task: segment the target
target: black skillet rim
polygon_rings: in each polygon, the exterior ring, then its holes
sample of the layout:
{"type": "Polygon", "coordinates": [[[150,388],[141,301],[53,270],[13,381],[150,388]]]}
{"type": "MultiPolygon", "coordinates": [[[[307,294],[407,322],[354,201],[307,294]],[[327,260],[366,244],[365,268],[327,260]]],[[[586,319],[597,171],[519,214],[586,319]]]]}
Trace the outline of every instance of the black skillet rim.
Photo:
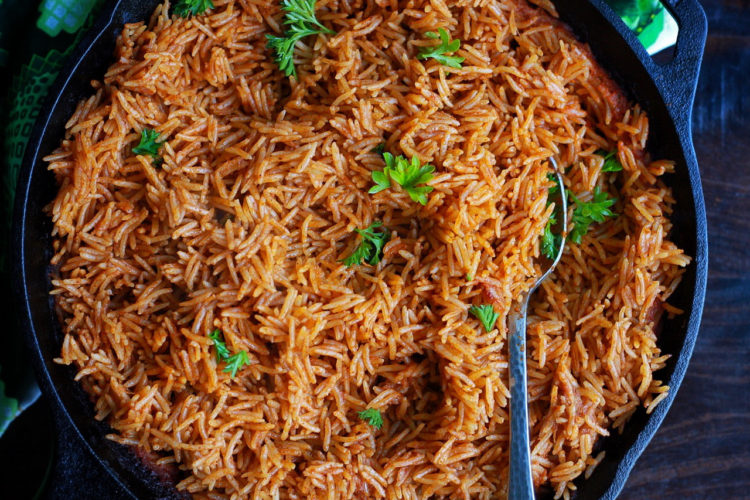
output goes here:
{"type": "MultiPolygon", "coordinates": [[[[698,45],[698,60],[682,61],[675,59],[688,79],[670,91],[673,76],[678,73],[665,71],[655,65],[634,35],[602,0],[589,0],[596,10],[618,32],[660,91],[663,105],[669,110],[688,172],[695,217],[694,283],[690,311],[685,327],[685,338],[676,355],[675,363],[668,381],[671,388],[669,395],[646,420],[633,443],[617,462],[614,474],[606,488],[601,491],[600,498],[615,498],[624,486],[630,471],[663,420],[676,394],[685,372],[697,337],[705,292],[707,269],[707,241],[704,204],[699,175],[690,133],[690,117],[702,50],[706,35],[705,16],[696,0],[671,0],[668,4],[673,12],[692,7],[693,20],[677,15],[681,30],[685,27],[691,29],[687,42],[694,51],[698,45]]],[[[84,58],[94,51],[100,40],[111,35],[114,28],[115,37],[123,23],[134,18],[127,16],[120,18],[120,7],[129,0],[116,0],[106,7],[94,26],[71,56],[52,88],[45,110],[38,118],[29,141],[18,182],[12,239],[12,269],[16,301],[34,360],[35,369],[44,393],[63,413],[88,450],[120,485],[133,496],[154,493],[151,488],[144,489],[133,483],[141,480],[119,466],[114,466],[98,453],[63,403],[47,366],[49,360],[39,342],[32,317],[28,294],[25,242],[31,177],[43,153],[40,149],[52,115],[69,89],[76,71],[84,58]]],[[[141,19],[147,19],[153,8],[141,8],[141,19]]],[[[566,10],[560,9],[563,20],[566,20],[566,10]]],[[[565,4],[567,0],[557,0],[557,4],[565,4]]],[[[611,72],[611,65],[602,65],[611,72]]],[[[581,36],[579,30],[573,29],[577,36],[581,36]]]]}

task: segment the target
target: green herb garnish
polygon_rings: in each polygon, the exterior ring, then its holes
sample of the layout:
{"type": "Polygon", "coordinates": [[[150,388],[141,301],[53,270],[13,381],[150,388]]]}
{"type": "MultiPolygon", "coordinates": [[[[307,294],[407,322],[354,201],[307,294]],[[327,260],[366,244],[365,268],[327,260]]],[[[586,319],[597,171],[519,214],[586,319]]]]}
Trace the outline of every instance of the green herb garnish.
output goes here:
{"type": "MultiPolygon", "coordinates": [[[[556,218],[553,214],[548,220],[542,236],[541,246],[541,250],[544,255],[552,261],[556,258],[559,247],[562,242],[562,236],[552,232],[552,228],[557,222],[556,218]]],[[[555,184],[548,190],[547,206],[549,206],[552,202],[550,198],[560,191],[561,186],[559,185],[558,178],[554,173],[548,173],[547,178],[555,184]]]]}
{"type": "Polygon", "coordinates": [[[370,265],[376,265],[382,259],[383,253],[383,248],[390,238],[390,232],[387,228],[377,232],[375,229],[382,226],[382,222],[376,221],[363,230],[355,229],[356,232],[363,238],[353,253],[342,261],[347,267],[361,264],[363,260],[370,265]]]}
{"type": "Polygon", "coordinates": [[[430,39],[440,39],[441,43],[438,45],[430,47],[424,47],[420,48],[419,53],[417,57],[421,60],[429,58],[433,58],[443,65],[458,69],[462,68],[461,63],[466,59],[462,57],[446,55],[457,51],[460,47],[460,40],[451,40],[447,31],[442,28],[438,29],[439,34],[432,32],[425,33],[425,36],[430,39]]]}
{"type": "Polygon", "coordinates": [[[417,157],[413,157],[410,163],[402,154],[395,158],[390,152],[386,152],[382,155],[386,164],[383,171],[373,171],[371,175],[376,185],[369,190],[369,194],[373,194],[382,191],[391,187],[391,179],[398,184],[407,192],[412,200],[426,206],[427,200],[427,194],[434,189],[432,186],[418,186],[418,184],[422,184],[427,182],[433,178],[432,172],[436,169],[431,165],[420,165],[420,161],[417,157]]]}
{"type": "Polygon", "coordinates": [[[548,259],[553,260],[556,258],[560,245],[562,242],[562,235],[553,233],[551,228],[556,224],[556,219],[553,214],[548,220],[542,236],[541,247],[542,252],[548,259]]]}
{"type": "Polygon", "coordinates": [[[133,154],[138,155],[150,155],[154,160],[155,166],[161,164],[162,159],[158,152],[163,142],[156,142],[160,134],[156,131],[152,129],[143,129],[141,132],[141,138],[139,144],[132,149],[133,154]]]}
{"type": "Polygon", "coordinates": [[[478,306],[471,306],[468,311],[477,318],[481,322],[484,327],[486,332],[490,332],[493,328],[499,316],[499,314],[494,311],[492,305],[485,304],[478,306]]]}
{"type": "Polygon", "coordinates": [[[619,162],[615,151],[607,152],[604,150],[599,150],[594,153],[604,158],[604,163],[602,167],[601,172],[617,172],[623,170],[621,163],[619,162]]]}
{"type": "Polygon", "coordinates": [[[231,355],[220,330],[216,329],[207,336],[213,341],[216,352],[216,357],[217,363],[224,362],[226,365],[223,371],[227,373],[230,373],[232,378],[236,375],[236,373],[242,366],[250,364],[249,354],[243,350],[233,355],[231,355]]]}
{"type": "Polygon", "coordinates": [[[199,15],[210,9],[214,8],[213,0],[180,0],[175,3],[173,11],[174,14],[182,17],[188,17],[192,15],[199,15]]]}
{"type": "Polygon", "coordinates": [[[307,36],[322,33],[331,34],[335,33],[326,27],[318,21],[315,15],[315,0],[283,0],[281,6],[285,13],[284,24],[288,26],[283,37],[267,34],[267,48],[273,51],[275,61],[282,72],[287,76],[297,76],[293,58],[296,43],[307,36]]]}
{"type": "Polygon", "coordinates": [[[379,143],[376,147],[371,150],[371,152],[378,154],[381,156],[383,156],[385,152],[385,146],[386,146],[385,142],[381,142],[383,143],[379,143]]]}
{"type": "Polygon", "coordinates": [[[214,331],[209,334],[209,338],[213,341],[214,346],[216,350],[216,355],[217,363],[225,360],[229,358],[230,352],[226,345],[221,332],[219,329],[215,329],[214,331]]]}
{"type": "Polygon", "coordinates": [[[596,186],[593,193],[592,201],[588,202],[584,202],[578,199],[572,192],[568,191],[569,198],[576,204],[572,217],[573,227],[568,236],[569,240],[580,245],[582,236],[587,233],[590,225],[595,222],[604,222],[607,217],[613,217],[615,214],[608,208],[614,205],[617,199],[609,197],[606,192],[602,192],[598,186],[596,186]]]}
{"type": "Polygon", "coordinates": [[[383,419],[381,413],[378,409],[374,408],[369,408],[357,413],[358,417],[370,425],[380,430],[383,424],[383,419]]]}
{"type": "Polygon", "coordinates": [[[560,187],[559,185],[557,176],[553,173],[548,173],[547,176],[548,180],[549,180],[555,183],[552,187],[549,188],[548,193],[548,198],[547,205],[548,205],[552,202],[550,201],[549,200],[550,196],[555,194],[559,192],[560,187]]]}
{"type": "Polygon", "coordinates": [[[473,279],[473,275],[471,273],[467,273],[465,279],[466,277],[466,281],[471,282],[473,279]]]}
{"type": "Polygon", "coordinates": [[[226,373],[229,373],[232,378],[236,375],[236,373],[242,366],[250,364],[250,359],[247,351],[242,350],[242,351],[228,357],[225,361],[226,365],[223,371],[226,373]]]}
{"type": "Polygon", "coordinates": [[[300,26],[304,25],[308,27],[316,26],[319,28],[319,32],[333,34],[334,32],[319,22],[316,17],[315,12],[315,0],[282,0],[282,10],[286,13],[284,23],[290,26],[296,25],[300,26]]]}

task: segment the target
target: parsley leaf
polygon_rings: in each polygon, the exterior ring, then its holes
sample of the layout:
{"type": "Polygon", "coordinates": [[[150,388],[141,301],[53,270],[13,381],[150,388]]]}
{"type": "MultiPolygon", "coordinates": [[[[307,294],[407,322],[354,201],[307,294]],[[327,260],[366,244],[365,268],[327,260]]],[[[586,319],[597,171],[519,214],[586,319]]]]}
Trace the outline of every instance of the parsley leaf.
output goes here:
{"type": "Polygon", "coordinates": [[[386,146],[385,142],[381,142],[383,143],[379,143],[376,147],[371,150],[371,152],[378,154],[381,156],[383,156],[385,152],[385,146],[386,146]]]}
{"type": "Polygon", "coordinates": [[[250,359],[247,351],[243,350],[233,355],[228,357],[225,361],[226,365],[223,371],[226,373],[230,373],[230,375],[233,379],[235,376],[237,371],[245,365],[250,365],[250,359]]]}
{"type": "Polygon", "coordinates": [[[295,36],[290,36],[287,32],[287,35],[281,37],[269,34],[266,34],[267,42],[267,48],[273,52],[274,56],[274,60],[281,71],[287,76],[294,76],[296,79],[296,70],[294,66],[293,55],[294,48],[297,41],[303,37],[299,35],[295,36]]]}
{"type": "Polygon", "coordinates": [[[369,408],[357,413],[358,417],[362,420],[366,422],[370,425],[380,430],[383,424],[383,419],[381,413],[378,409],[374,408],[369,408]]]}
{"type": "Polygon", "coordinates": [[[604,158],[604,163],[602,167],[601,172],[617,172],[623,170],[623,168],[616,155],[616,151],[607,152],[603,150],[599,150],[594,153],[604,158]]]}
{"type": "Polygon", "coordinates": [[[144,128],[141,132],[141,138],[139,144],[132,149],[133,154],[138,155],[149,155],[154,159],[154,163],[158,166],[162,161],[162,159],[158,152],[163,142],[156,142],[160,134],[156,131],[152,129],[148,129],[144,128]]]}
{"type": "Polygon", "coordinates": [[[607,217],[612,217],[615,215],[609,208],[616,202],[616,198],[610,198],[606,192],[602,192],[598,186],[596,186],[593,193],[592,201],[588,202],[584,202],[578,199],[573,193],[568,191],[569,196],[576,205],[572,217],[573,227],[568,236],[569,240],[577,244],[581,243],[582,236],[587,233],[590,225],[595,222],[601,223],[605,221],[607,217]]]}
{"type": "Polygon", "coordinates": [[[558,183],[558,179],[556,175],[553,173],[548,173],[547,176],[548,180],[549,180],[555,183],[552,187],[549,188],[548,193],[548,198],[547,205],[548,205],[552,202],[548,200],[550,197],[558,192],[559,192],[560,187],[558,183]]]}
{"type": "Polygon", "coordinates": [[[494,328],[495,323],[499,316],[499,314],[494,311],[492,305],[485,304],[478,306],[473,305],[469,309],[470,313],[480,320],[486,331],[489,332],[494,328]]]}
{"type": "Polygon", "coordinates": [[[430,39],[440,39],[441,43],[438,45],[430,47],[423,47],[419,49],[418,59],[423,60],[429,58],[433,58],[443,65],[458,69],[462,68],[461,63],[466,59],[462,57],[445,55],[457,51],[460,47],[460,40],[456,39],[451,41],[450,36],[444,28],[438,28],[439,34],[432,32],[425,33],[425,36],[430,39]]]}
{"type": "Polygon", "coordinates": [[[180,0],[175,3],[173,11],[174,14],[185,18],[191,15],[199,15],[210,9],[214,8],[213,0],[180,0]]]}
{"type": "Polygon", "coordinates": [[[281,6],[285,13],[284,24],[288,26],[284,36],[266,35],[267,41],[267,48],[273,52],[275,61],[281,71],[287,76],[297,77],[293,58],[296,43],[307,36],[321,33],[330,34],[335,33],[318,21],[315,15],[315,0],[283,0],[281,6]]]}
{"type": "MultiPolygon", "coordinates": [[[[371,188],[367,193],[373,194],[382,191],[391,187],[391,185],[387,169],[390,167],[385,167],[384,171],[373,171],[371,174],[372,178],[376,185],[371,188]]],[[[384,154],[390,154],[389,152],[384,154]]]]}
{"type": "Polygon", "coordinates": [[[424,184],[433,178],[432,172],[436,169],[431,165],[420,165],[418,157],[413,157],[410,163],[402,154],[395,158],[390,152],[384,152],[383,157],[386,164],[383,171],[373,171],[371,175],[376,185],[369,190],[370,195],[376,193],[391,187],[391,179],[401,186],[409,195],[412,200],[426,206],[427,200],[427,194],[434,189],[432,186],[418,186],[418,184],[424,184]]]}
{"type": "Polygon", "coordinates": [[[361,264],[363,260],[370,265],[376,265],[382,258],[384,245],[390,240],[390,232],[387,228],[380,231],[375,231],[375,229],[382,226],[382,222],[376,221],[363,230],[354,229],[362,238],[360,243],[350,256],[341,261],[348,267],[361,264]]]}
{"type": "Polygon", "coordinates": [[[542,236],[541,247],[542,252],[548,259],[553,260],[556,258],[560,244],[562,243],[562,235],[553,233],[551,228],[556,224],[556,219],[553,214],[548,220],[542,236]]]}
{"type": "Polygon", "coordinates": [[[300,26],[307,25],[308,27],[317,26],[321,33],[333,34],[334,32],[326,27],[317,20],[315,13],[316,0],[282,0],[282,10],[286,12],[284,23],[291,26],[300,26]]]}
{"type": "Polygon", "coordinates": [[[212,340],[216,350],[216,355],[217,363],[222,361],[226,361],[230,356],[230,352],[226,345],[221,332],[219,329],[216,329],[207,336],[212,340]]]}
{"type": "MultiPolygon", "coordinates": [[[[557,255],[559,247],[562,243],[562,236],[552,232],[552,228],[557,222],[556,218],[553,214],[548,220],[542,235],[541,248],[542,253],[550,260],[554,260],[557,255]]],[[[547,179],[555,183],[548,191],[547,206],[549,206],[552,202],[550,198],[560,191],[561,186],[559,185],[558,178],[554,173],[547,173],[547,179]]]]}
{"type": "Polygon", "coordinates": [[[226,366],[222,369],[226,373],[231,373],[231,378],[235,377],[237,371],[242,368],[242,366],[250,364],[249,354],[243,350],[231,356],[230,352],[224,340],[222,333],[219,329],[216,329],[207,336],[213,341],[216,352],[216,357],[217,363],[224,362],[226,366]]]}

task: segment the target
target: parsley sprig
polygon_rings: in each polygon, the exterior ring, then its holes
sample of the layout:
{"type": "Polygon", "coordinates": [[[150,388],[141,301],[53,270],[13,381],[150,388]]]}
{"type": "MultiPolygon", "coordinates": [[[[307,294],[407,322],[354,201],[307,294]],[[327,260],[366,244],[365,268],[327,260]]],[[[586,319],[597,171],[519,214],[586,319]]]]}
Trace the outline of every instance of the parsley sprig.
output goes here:
{"type": "Polygon", "coordinates": [[[477,318],[481,322],[484,327],[486,332],[490,332],[494,327],[495,323],[499,316],[499,314],[495,312],[492,305],[484,304],[478,306],[474,305],[469,308],[469,312],[477,318]]]}
{"type": "Polygon", "coordinates": [[[541,249],[543,254],[549,259],[554,261],[557,255],[560,246],[562,242],[562,235],[553,232],[552,228],[557,222],[556,218],[553,214],[548,220],[543,233],[541,243],[541,249]]]}
{"type": "Polygon", "coordinates": [[[223,371],[226,373],[229,373],[232,378],[236,375],[236,372],[244,366],[250,364],[250,359],[247,351],[243,350],[233,355],[228,357],[225,361],[226,365],[223,371]]]}
{"type": "Polygon", "coordinates": [[[432,172],[436,169],[431,165],[421,165],[418,157],[413,157],[410,162],[402,154],[395,158],[390,152],[386,152],[382,155],[386,164],[383,171],[373,171],[371,175],[376,185],[369,190],[369,194],[373,194],[382,191],[391,187],[391,179],[398,184],[407,192],[412,200],[426,206],[427,200],[427,194],[434,189],[432,186],[419,186],[419,184],[424,184],[433,178],[432,172]]]}
{"type": "MultiPolygon", "coordinates": [[[[541,251],[549,260],[554,260],[557,255],[559,248],[562,243],[562,235],[553,232],[552,228],[558,221],[553,213],[548,220],[543,233],[541,243],[541,251]]],[[[559,192],[561,187],[558,182],[558,178],[554,173],[549,173],[547,177],[550,181],[555,182],[553,186],[549,188],[548,192],[547,207],[552,203],[550,199],[551,197],[559,192]]]]}
{"type": "Polygon", "coordinates": [[[370,425],[380,430],[383,424],[383,419],[381,413],[378,409],[374,408],[368,408],[358,413],[358,417],[370,425]]]}
{"type": "Polygon", "coordinates": [[[315,0],[282,0],[282,8],[286,13],[284,24],[291,25],[298,25],[317,26],[320,32],[324,33],[333,34],[334,32],[326,27],[317,20],[315,13],[315,0]]]}
{"type": "Polygon", "coordinates": [[[601,172],[617,172],[623,170],[622,164],[620,163],[618,159],[615,151],[608,152],[604,150],[599,150],[594,153],[604,158],[604,163],[602,167],[601,172]]]}
{"type": "Polygon", "coordinates": [[[555,183],[554,184],[553,186],[549,188],[548,193],[549,193],[548,198],[547,205],[548,207],[551,202],[549,200],[550,196],[551,196],[559,192],[561,186],[559,185],[557,177],[554,173],[548,173],[547,175],[547,179],[555,183]]]}
{"type": "Polygon", "coordinates": [[[447,31],[442,28],[438,28],[439,33],[431,32],[426,32],[425,36],[430,39],[440,39],[441,43],[435,46],[427,47],[423,47],[419,49],[418,59],[423,60],[429,58],[433,58],[443,65],[458,69],[462,68],[461,63],[466,59],[459,56],[451,56],[446,54],[455,53],[460,47],[460,39],[451,40],[447,31]]]}
{"type": "Polygon", "coordinates": [[[188,17],[192,15],[199,15],[210,9],[214,8],[213,0],[179,0],[175,5],[173,11],[174,14],[182,17],[188,17]]]}
{"type": "Polygon", "coordinates": [[[604,222],[607,218],[615,215],[609,208],[615,204],[616,199],[609,196],[606,192],[602,192],[597,185],[593,192],[593,196],[591,202],[585,202],[576,197],[572,192],[568,191],[569,198],[576,204],[572,217],[573,227],[568,235],[568,239],[577,244],[581,243],[582,236],[587,233],[591,224],[595,222],[599,223],[604,222]]]}
{"type": "Polygon", "coordinates": [[[138,155],[150,155],[154,160],[154,164],[157,166],[162,163],[162,159],[159,154],[159,150],[163,142],[157,142],[160,133],[152,129],[144,128],[141,132],[141,138],[139,144],[132,149],[133,154],[138,155]]]}
{"type": "Polygon", "coordinates": [[[348,267],[361,264],[363,260],[370,265],[376,265],[382,259],[383,253],[383,248],[390,239],[390,231],[386,228],[376,231],[376,229],[382,226],[382,222],[376,221],[364,229],[354,229],[362,238],[359,244],[353,253],[341,261],[348,267]]]}
{"type": "Polygon", "coordinates": [[[250,364],[250,360],[248,352],[243,350],[231,355],[223,337],[222,332],[218,329],[216,329],[207,336],[213,341],[216,352],[216,357],[217,363],[224,362],[225,366],[222,372],[229,373],[232,378],[234,378],[238,370],[244,366],[250,364]]]}
{"type": "Polygon", "coordinates": [[[266,35],[268,48],[274,53],[274,59],[281,71],[287,76],[292,76],[296,78],[296,69],[294,65],[294,50],[296,43],[307,36],[321,33],[330,34],[335,33],[318,21],[315,15],[315,0],[283,0],[281,9],[285,12],[284,23],[287,27],[284,36],[266,35]]]}
{"type": "Polygon", "coordinates": [[[381,156],[382,157],[385,153],[386,142],[380,142],[376,147],[371,150],[371,152],[375,153],[381,156]]]}
{"type": "Polygon", "coordinates": [[[216,357],[217,363],[222,361],[230,357],[230,352],[226,345],[221,332],[219,329],[216,329],[208,335],[213,342],[216,352],[216,357]]]}
{"type": "MultiPolygon", "coordinates": [[[[568,189],[563,187],[568,198],[575,203],[572,220],[573,226],[568,235],[568,240],[580,245],[583,235],[587,234],[591,224],[595,222],[602,223],[608,218],[617,215],[609,209],[616,203],[616,198],[610,197],[606,192],[602,192],[599,186],[596,186],[593,192],[593,196],[591,202],[583,202],[568,189]]],[[[552,232],[552,228],[557,222],[554,214],[548,221],[542,234],[541,249],[543,254],[550,259],[554,260],[559,246],[562,242],[562,237],[552,232]]],[[[549,188],[548,205],[550,204],[549,197],[556,193],[562,188],[557,182],[557,177],[550,172],[548,179],[556,183],[549,188]]],[[[620,163],[613,159],[621,169],[620,163]]]]}

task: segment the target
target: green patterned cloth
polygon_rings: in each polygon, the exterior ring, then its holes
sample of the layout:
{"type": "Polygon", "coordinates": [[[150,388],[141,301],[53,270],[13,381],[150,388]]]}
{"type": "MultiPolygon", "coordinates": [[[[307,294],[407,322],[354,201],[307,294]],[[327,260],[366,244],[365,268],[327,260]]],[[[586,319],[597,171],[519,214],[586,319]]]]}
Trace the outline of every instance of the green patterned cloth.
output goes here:
{"type": "MultiPolygon", "coordinates": [[[[0,103],[0,127],[4,128],[0,148],[0,316],[7,319],[0,347],[0,437],[14,417],[39,396],[23,346],[23,337],[16,323],[12,305],[7,255],[12,208],[17,178],[31,130],[50,87],[56,78],[65,59],[91,24],[97,10],[106,0],[0,0],[0,95],[5,97],[0,103]]],[[[657,0],[607,0],[639,37],[651,53],[674,42],[676,35],[676,25],[657,0]]]]}
{"type": "Polygon", "coordinates": [[[52,37],[56,36],[63,30],[70,34],[76,34],[82,27],[86,21],[89,13],[97,2],[97,0],[45,0],[39,8],[41,14],[36,24],[37,28],[43,31],[52,37]]]}
{"type": "Polygon", "coordinates": [[[94,9],[102,0],[0,0],[0,123],[3,131],[0,149],[0,316],[6,319],[0,354],[0,437],[14,418],[40,395],[23,347],[23,337],[17,326],[12,305],[9,274],[8,243],[16,181],[31,130],[50,87],[56,78],[65,59],[92,21],[94,9]]]}
{"type": "MultiPolygon", "coordinates": [[[[99,0],[44,0],[34,9],[34,2],[27,0],[0,0],[0,55],[0,67],[7,66],[10,71],[3,71],[2,75],[6,78],[0,85],[8,99],[1,108],[5,126],[3,156],[6,169],[3,174],[3,197],[9,204],[13,201],[17,176],[31,129],[50,86],[56,78],[65,58],[73,48],[84,31],[84,25],[90,22],[90,13],[99,0]],[[18,49],[18,54],[10,52],[18,49]]],[[[4,266],[4,260],[0,254],[0,266],[4,266]]]]}

